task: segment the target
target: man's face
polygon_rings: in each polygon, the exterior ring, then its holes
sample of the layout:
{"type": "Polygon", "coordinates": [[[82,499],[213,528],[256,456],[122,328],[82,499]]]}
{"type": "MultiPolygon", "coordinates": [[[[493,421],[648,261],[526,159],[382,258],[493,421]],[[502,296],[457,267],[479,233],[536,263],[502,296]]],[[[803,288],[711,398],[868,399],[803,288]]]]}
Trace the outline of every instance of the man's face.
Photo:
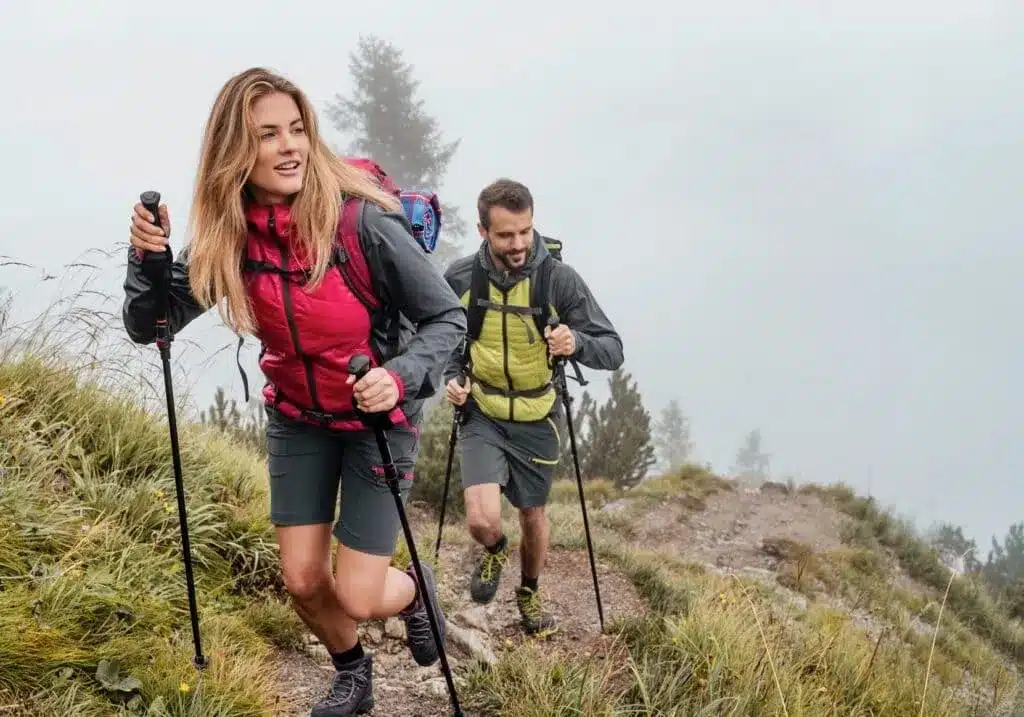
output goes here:
{"type": "Polygon", "coordinates": [[[533,214],[530,209],[519,212],[512,212],[502,207],[492,207],[489,211],[490,225],[489,230],[478,224],[478,232],[488,243],[492,255],[498,265],[510,272],[525,266],[529,251],[534,241],[533,214]]]}

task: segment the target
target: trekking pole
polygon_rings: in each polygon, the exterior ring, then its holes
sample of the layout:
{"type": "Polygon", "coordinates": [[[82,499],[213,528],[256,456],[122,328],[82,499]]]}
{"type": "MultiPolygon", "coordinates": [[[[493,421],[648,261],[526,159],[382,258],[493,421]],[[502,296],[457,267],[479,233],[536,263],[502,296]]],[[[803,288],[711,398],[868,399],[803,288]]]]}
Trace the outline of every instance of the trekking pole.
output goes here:
{"type": "MultiPolygon", "coordinates": [[[[601,632],[604,633],[604,618],[594,552],[588,518],[585,495],[583,487],[574,427],[571,409],[571,398],[569,394],[565,372],[565,357],[555,357],[553,364],[556,374],[556,381],[559,385],[559,390],[565,411],[578,490],[581,507],[590,564],[596,599],[601,632]]],[[[548,326],[553,330],[560,324],[559,319],[553,315],[548,321],[548,326]]]]}
{"type": "MultiPolygon", "coordinates": [[[[439,654],[441,669],[445,679],[455,717],[464,717],[458,699],[454,682],[447,658],[433,606],[433,600],[429,594],[423,574],[414,539],[402,500],[399,487],[399,477],[385,431],[389,423],[386,414],[369,414],[359,409],[353,396],[353,407],[363,422],[373,429],[381,456],[386,481],[393,495],[412,563],[414,567],[420,594],[425,606],[433,638],[439,654]]],[[[357,381],[367,374],[371,367],[370,358],[364,354],[356,354],[349,360],[348,369],[357,381]]]]}
{"type": "MultiPolygon", "coordinates": [[[[464,414],[465,404],[461,406],[454,406],[451,428],[448,446],[448,453],[446,463],[445,479],[441,504],[437,538],[435,546],[434,561],[438,562],[447,502],[453,464],[453,458],[458,436],[458,428],[464,414]]],[[[460,385],[464,382],[467,374],[465,368],[459,373],[460,385]]]]}
{"type": "MultiPolygon", "coordinates": [[[[147,252],[142,259],[142,273],[148,278],[155,290],[156,302],[156,342],[162,360],[173,466],[176,489],[179,524],[194,647],[193,665],[202,671],[207,665],[207,659],[202,655],[197,605],[187,521],[184,487],[174,401],[170,357],[170,345],[173,340],[168,321],[169,309],[170,278],[172,255],[169,244],[163,253],[147,252]]],[[[160,194],[155,191],[145,191],[140,196],[141,203],[153,216],[155,225],[160,226],[159,208],[160,194]]]]}

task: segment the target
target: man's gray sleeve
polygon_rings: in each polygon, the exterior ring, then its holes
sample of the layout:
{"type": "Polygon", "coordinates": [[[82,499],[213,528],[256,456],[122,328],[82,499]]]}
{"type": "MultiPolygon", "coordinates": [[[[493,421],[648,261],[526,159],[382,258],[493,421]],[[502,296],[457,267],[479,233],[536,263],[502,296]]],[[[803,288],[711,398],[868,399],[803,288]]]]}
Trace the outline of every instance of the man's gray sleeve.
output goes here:
{"type": "MultiPolygon", "coordinates": [[[[472,264],[475,260],[475,256],[458,259],[451,264],[444,274],[445,280],[461,301],[461,297],[469,288],[469,278],[472,272],[472,264]]],[[[469,338],[464,336],[449,357],[444,370],[444,383],[447,384],[450,380],[458,378],[464,367],[465,357],[465,343],[469,338]]]]}
{"type": "Polygon", "coordinates": [[[582,277],[569,265],[560,263],[552,277],[552,299],[556,310],[562,322],[568,325],[574,334],[576,349],[571,358],[590,369],[614,371],[623,364],[624,358],[622,342],[613,325],[600,306],[582,277]]]}
{"type": "Polygon", "coordinates": [[[363,230],[368,232],[369,245],[379,252],[379,258],[385,274],[382,278],[390,299],[418,328],[403,352],[385,363],[384,367],[398,375],[403,385],[405,399],[422,399],[433,395],[439,387],[446,364],[465,334],[467,323],[466,313],[458,298],[411,234],[411,228],[404,214],[385,212],[375,205],[367,203],[363,215],[363,230]]]}
{"type": "MultiPolygon", "coordinates": [[[[156,340],[155,324],[158,298],[150,281],[142,272],[142,262],[134,248],[129,247],[125,281],[123,287],[125,296],[122,307],[122,318],[127,334],[134,343],[149,344],[156,340]]],[[[172,335],[177,335],[184,327],[203,314],[205,310],[197,301],[191,292],[186,263],[180,259],[171,264],[171,280],[169,290],[169,305],[168,325],[172,335]]]]}

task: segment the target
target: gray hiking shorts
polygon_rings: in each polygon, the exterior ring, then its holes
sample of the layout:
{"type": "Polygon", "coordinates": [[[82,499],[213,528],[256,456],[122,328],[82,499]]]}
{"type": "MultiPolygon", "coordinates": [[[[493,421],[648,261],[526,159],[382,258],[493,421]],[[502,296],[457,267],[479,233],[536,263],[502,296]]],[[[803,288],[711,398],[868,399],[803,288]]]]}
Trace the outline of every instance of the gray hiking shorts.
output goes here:
{"type": "MultiPolygon", "coordinates": [[[[356,551],[383,556],[393,554],[401,526],[393,496],[386,482],[379,450],[372,431],[350,432],[333,431],[286,417],[273,408],[267,408],[267,440],[271,522],[276,526],[290,526],[331,523],[335,521],[335,506],[341,504],[333,532],[341,544],[356,551]]],[[[400,495],[406,501],[411,486],[419,443],[419,429],[407,424],[387,431],[391,449],[400,477],[400,495]]]]}
{"type": "Polygon", "coordinates": [[[472,486],[495,483],[499,485],[511,504],[518,509],[542,506],[547,503],[555,468],[559,462],[560,440],[555,415],[536,422],[508,422],[493,419],[472,407],[460,429],[459,440],[462,485],[464,489],[472,486]]]}

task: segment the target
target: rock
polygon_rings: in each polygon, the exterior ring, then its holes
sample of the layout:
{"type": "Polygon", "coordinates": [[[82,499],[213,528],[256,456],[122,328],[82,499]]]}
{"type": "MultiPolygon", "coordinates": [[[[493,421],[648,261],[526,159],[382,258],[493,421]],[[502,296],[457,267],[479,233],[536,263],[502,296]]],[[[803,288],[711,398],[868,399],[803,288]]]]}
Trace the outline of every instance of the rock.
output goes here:
{"type": "Polygon", "coordinates": [[[474,605],[456,614],[453,618],[454,621],[463,627],[475,629],[485,633],[489,633],[488,617],[487,608],[482,605],[474,605]]]}
{"type": "Polygon", "coordinates": [[[770,570],[750,566],[746,566],[740,569],[740,573],[749,577],[771,584],[775,582],[775,573],[770,570]]]}
{"type": "Polygon", "coordinates": [[[424,685],[429,693],[438,697],[446,697],[448,696],[446,680],[442,677],[429,680],[424,683],[424,685]]]}
{"type": "Polygon", "coordinates": [[[312,658],[318,662],[324,663],[327,662],[333,662],[330,653],[324,645],[318,643],[309,646],[309,653],[312,658]]]}
{"type": "Polygon", "coordinates": [[[383,640],[383,633],[381,629],[374,625],[370,625],[365,630],[365,636],[368,642],[375,644],[380,644],[383,640]]]}
{"type": "Polygon", "coordinates": [[[385,635],[390,638],[398,640],[404,640],[406,636],[405,624],[398,618],[392,617],[387,619],[384,630],[385,635]]]}
{"type": "Polygon", "coordinates": [[[410,674],[412,681],[419,682],[426,682],[437,674],[438,670],[437,666],[420,667],[418,666],[411,670],[410,674]]]}
{"type": "Polygon", "coordinates": [[[476,630],[463,628],[450,622],[447,628],[446,642],[452,644],[465,651],[473,658],[488,665],[492,665],[497,662],[497,658],[491,647],[489,638],[486,634],[476,630]]]}

